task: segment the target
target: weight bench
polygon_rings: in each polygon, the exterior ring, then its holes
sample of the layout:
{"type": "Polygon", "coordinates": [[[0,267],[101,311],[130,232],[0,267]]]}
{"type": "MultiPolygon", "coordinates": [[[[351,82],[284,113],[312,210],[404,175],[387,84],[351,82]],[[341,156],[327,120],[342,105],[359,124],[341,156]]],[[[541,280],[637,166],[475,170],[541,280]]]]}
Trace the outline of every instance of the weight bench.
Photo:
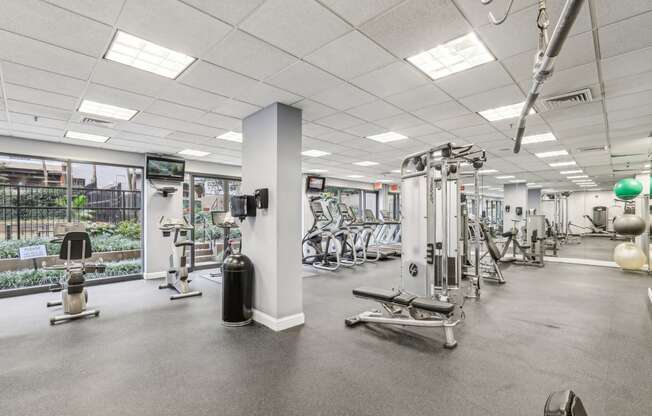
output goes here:
{"type": "Polygon", "coordinates": [[[550,394],[546,402],[544,410],[544,416],[587,416],[587,413],[579,397],[575,395],[573,391],[569,390],[555,392],[550,394]]]}
{"type": "Polygon", "coordinates": [[[487,248],[487,252],[491,258],[491,262],[492,270],[489,270],[489,274],[483,274],[483,278],[495,281],[503,285],[506,282],[503,275],[499,264],[501,260],[502,254],[496,245],[492,237],[485,227],[484,224],[480,224],[481,231],[487,248]]]}
{"type": "Polygon", "coordinates": [[[357,315],[345,319],[345,324],[350,327],[363,322],[408,326],[429,327],[443,327],[446,339],[445,348],[453,349],[457,346],[453,330],[460,320],[453,320],[455,305],[451,303],[438,301],[428,297],[420,297],[401,291],[381,289],[369,287],[353,288],[353,296],[360,298],[380,302],[387,315],[377,310],[363,312],[357,315]]]}

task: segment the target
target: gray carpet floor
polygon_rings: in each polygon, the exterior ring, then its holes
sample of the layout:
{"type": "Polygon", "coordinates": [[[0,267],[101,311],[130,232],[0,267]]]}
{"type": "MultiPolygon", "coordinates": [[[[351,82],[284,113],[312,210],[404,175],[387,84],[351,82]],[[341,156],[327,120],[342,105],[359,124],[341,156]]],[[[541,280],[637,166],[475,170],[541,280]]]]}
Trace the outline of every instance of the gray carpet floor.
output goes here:
{"type": "Polygon", "coordinates": [[[168,293],[156,290],[157,281],[135,281],[90,288],[90,306],[102,309],[101,317],[50,327],[45,302],[52,296],[43,294],[0,300],[0,415],[23,416],[190,415],[540,415],[548,392],[571,387],[583,398],[590,415],[652,415],[652,312],[645,293],[652,279],[612,269],[549,263],[542,269],[512,266],[505,270],[506,286],[484,285],[481,301],[465,303],[466,321],[457,329],[458,349],[445,350],[440,329],[411,329],[373,325],[345,328],[343,318],[374,305],[351,296],[351,289],[362,284],[389,288],[398,284],[400,261],[396,260],[335,273],[320,273],[304,279],[305,325],[277,334],[257,324],[242,328],[224,328],[220,323],[220,285],[197,277],[192,284],[205,292],[202,297],[169,302],[168,293]]]}

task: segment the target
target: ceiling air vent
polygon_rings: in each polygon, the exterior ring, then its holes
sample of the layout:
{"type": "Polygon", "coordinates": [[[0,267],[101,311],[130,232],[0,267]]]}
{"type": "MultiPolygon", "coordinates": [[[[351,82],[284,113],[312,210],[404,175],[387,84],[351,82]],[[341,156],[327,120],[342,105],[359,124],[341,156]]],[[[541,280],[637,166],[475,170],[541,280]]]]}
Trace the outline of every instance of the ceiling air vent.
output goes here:
{"type": "Polygon", "coordinates": [[[602,145],[604,146],[590,146],[580,147],[576,149],[578,154],[579,153],[593,152],[600,151],[605,151],[607,150],[607,146],[602,145]]]}
{"type": "Polygon", "coordinates": [[[85,117],[81,120],[82,124],[86,124],[103,127],[109,128],[113,127],[114,123],[109,121],[93,118],[87,117],[85,117]]]}
{"type": "Polygon", "coordinates": [[[575,91],[556,96],[542,98],[537,104],[537,109],[540,111],[548,111],[556,109],[569,107],[575,105],[587,103],[592,101],[592,95],[590,89],[586,88],[584,89],[575,91]]]}

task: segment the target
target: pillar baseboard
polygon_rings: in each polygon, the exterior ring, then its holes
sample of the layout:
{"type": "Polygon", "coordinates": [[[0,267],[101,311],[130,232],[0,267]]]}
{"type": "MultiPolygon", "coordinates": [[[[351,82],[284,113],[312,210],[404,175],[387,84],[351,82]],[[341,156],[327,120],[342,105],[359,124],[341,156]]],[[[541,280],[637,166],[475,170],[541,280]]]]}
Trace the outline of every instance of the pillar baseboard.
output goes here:
{"type": "Polygon", "coordinates": [[[279,318],[275,318],[261,311],[254,309],[253,312],[253,320],[275,331],[281,331],[297,326],[305,324],[305,317],[304,313],[300,313],[279,318]]]}
{"type": "Polygon", "coordinates": [[[143,278],[147,280],[152,279],[158,279],[165,278],[167,274],[167,271],[159,271],[161,272],[157,272],[143,273],[143,278]]]}

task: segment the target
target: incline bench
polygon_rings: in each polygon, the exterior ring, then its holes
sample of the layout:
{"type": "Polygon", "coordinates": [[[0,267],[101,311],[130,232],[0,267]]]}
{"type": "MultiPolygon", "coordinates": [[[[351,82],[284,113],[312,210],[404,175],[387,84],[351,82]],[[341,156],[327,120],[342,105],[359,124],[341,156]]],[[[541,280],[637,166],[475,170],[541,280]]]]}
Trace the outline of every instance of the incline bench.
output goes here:
{"type": "Polygon", "coordinates": [[[429,327],[443,327],[446,339],[445,348],[456,348],[457,342],[454,337],[453,328],[458,324],[459,320],[453,320],[453,313],[456,306],[452,303],[438,301],[428,297],[419,297],[406,292],[368,287],[361,287],[353,290],[353,295],[359,298],[377,301],[382,305],[388,315],[384,315],[379,311],[367,311],[345,319],[346,326],[352,326],[360,322],[366,322],[395,325],[429,327]]]}

